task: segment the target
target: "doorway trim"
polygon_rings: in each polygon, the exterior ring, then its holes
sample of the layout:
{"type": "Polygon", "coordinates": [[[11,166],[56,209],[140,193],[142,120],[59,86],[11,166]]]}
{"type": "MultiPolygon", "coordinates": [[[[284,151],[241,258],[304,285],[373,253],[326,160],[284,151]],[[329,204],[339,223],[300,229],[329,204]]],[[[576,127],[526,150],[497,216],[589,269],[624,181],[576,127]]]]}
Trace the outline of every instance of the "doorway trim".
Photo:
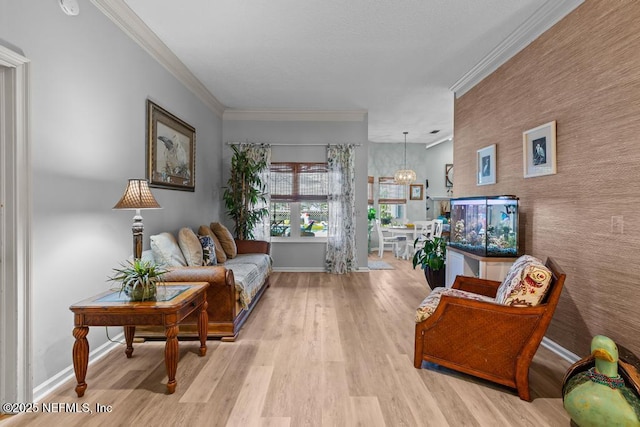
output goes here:
{"type": "Polygon", "coordinates": [[[31,292],[31,182],[30,127],[30,60],[0,44],[0,91],[2,95],[0,103],[0,175],[0,231],[2,238],[0,249],[0,357],[0,402],[31,402],[33,398],[31,292]]]}

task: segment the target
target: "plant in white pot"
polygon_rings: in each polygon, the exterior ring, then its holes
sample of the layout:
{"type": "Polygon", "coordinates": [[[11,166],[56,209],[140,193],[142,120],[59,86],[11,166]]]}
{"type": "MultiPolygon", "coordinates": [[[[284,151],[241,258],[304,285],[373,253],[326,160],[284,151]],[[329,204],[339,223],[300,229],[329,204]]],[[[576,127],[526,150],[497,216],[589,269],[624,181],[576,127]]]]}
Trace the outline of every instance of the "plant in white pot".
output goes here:
{"type": "Polygon", "coordinates": [[[417,239],[414,243],[415,252],[413,258],[413,269],[419,264],[424,271],[427,282],[431,288],[440,287],[444,286],[445,274],[446,239],[441,237],[435,237],[423,240],[417,239]]]}
{"type": "Polygon", "coordinates": [[[157,292],[157,283],[162,281],[163,276],[168,270],[152,262],[139,259],[135,259],[132,261],[127,261],[122,264],[122,268],[114,268],[115,275],[108,280],[120,283],[120,293],[124,292],[129,297],[131,301],[144,301],[155,300],[157,292]]]}

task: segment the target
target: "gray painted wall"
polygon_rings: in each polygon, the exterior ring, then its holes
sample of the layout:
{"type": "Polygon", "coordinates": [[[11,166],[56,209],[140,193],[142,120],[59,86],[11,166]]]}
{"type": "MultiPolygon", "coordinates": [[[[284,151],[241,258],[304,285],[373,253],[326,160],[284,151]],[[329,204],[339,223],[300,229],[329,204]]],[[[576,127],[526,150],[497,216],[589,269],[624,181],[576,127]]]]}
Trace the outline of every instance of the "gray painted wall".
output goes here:
{"type": "MultiPolygon", "coordinates": [[[[149,97],[196,128],[196,189],[195,193],[167,190],[151,189],[163,209],[143,212],[145,227],[145,246],[148,247],[148,236],[165,230],[176,231],[183,225],[195,227],[220,216],[221,158],[222,122],[210,110],[89,2],[81,2],[81,14],[76,17],[64,16],[56,1],[26,0],[18,1],[0,0],[0,38],[17,47],[32,61],[31,98],[33,216],[32,290],[33,294],[33,361],[34,385],[38,386],[71,365],[73,315],[68,307],[74,303],[108,289],[112,285],[105,281],[117,263],[132,255],[131,228],[133,211],[111,211],[125,189],[127,178],[145,177],[145,100],[149,97]]],[[[94,349],[106,342],[105,328],[92,328],[89,334],[90,348],[94,349]]],[[[110,336],[118,334],[122,328],[111,328],[110,336]]]]}
{"type": "MultiPolygon", "coordinates": [[[[358,189],[356,199],[358,263],[360,267],[367,267],[367,179],[368,147],[367,132],[368,124],[366,120],[359,122],[285,121],[224,120],[223,138],[224,142],[255,142],[293,144],[298,146],[274,146],[272,152],[272,161],[326,161],[326,148],[316,146],[304,146],[310,144],[349,143],[361,144],[356,151],[356,185],[358,189]]],[[[326,245],[318,243],[272,242],[272,255],[275,269],[305,270],[319,270],[324,269],[326,245]]],[[[228,180],[231,154],[230,148],[225,144],[224,149],[224,181],[228,180]]],[[[227,226],[232,227],[229,219],[225,218],[227,226]]]]}
{"type": "MultiPolygon", "coordinates": [[[[414,170],[417,175],[416,184],[425,184],[425,180],[429,180],[429,188],[425,190],[425,195],[431,198],[436,197],[444,198],[449,197],[445,183],[445,165],[453,162],[453,141],[447,141],[425,150],[425,144],[407,143],[407,167],[414,170]]],[[[372,143],[369,147],[369,175],[374,177],[374,201],[377,209],[377,194],[378,188],[377,183],[378,177],[383,176],[393,177],[396,170],[404,167],[404,144],[390,143],[372,143]]],[[[412,220],[418,220],[433,219],[434,215],[433,201],[429,199],[420,201],[410,200],[407,195],[407,219],[412,220]],[[427,205],[430,209],[426,210],[427,205]]]]}

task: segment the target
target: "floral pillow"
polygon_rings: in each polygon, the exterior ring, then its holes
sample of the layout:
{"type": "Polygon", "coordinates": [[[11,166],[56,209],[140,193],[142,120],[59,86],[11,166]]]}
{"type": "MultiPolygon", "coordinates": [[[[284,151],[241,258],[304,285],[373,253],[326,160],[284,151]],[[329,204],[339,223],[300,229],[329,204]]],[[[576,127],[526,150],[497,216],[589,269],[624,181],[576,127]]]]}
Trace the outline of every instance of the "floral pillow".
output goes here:
{"type": "Polygon", "coordinates": [[[215,249],[215,244],[212,237],[208,235],[201,236],[198,236],[198,238],[202,247],[203,263],[204,266],[216,265],[217,261],[215,249]]]}
{"type": "Polygon", "coordinates": [[[496,296],[496,302],[500,304],[514,306],[536,306],[543,300],[550,286],[552,275],[551,271],[538,259],[528,255],[524,255],[516,260],[510,269],[506,277],[498,289],[496,296]]]}

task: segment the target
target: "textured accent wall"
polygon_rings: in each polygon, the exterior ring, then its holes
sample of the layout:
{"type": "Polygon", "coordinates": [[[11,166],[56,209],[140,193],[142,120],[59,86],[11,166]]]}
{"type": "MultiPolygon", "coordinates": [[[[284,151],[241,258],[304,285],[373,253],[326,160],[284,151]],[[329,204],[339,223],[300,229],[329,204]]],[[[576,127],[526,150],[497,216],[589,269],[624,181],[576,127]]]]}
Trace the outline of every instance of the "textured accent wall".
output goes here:
{"type": "Polygon", "coordinates": [[[455,102],[454,162],[456,170],[454,190],[456,196],[514,194],[520,196],[524,252],[543,258],[553,256],[567,273],[566,286],[547,336],[569,350],[581,356],[588,354],[591,337],[596,334],[607,335],[640,356],[640,317],[637,313],[640,300],[640,30],[640,2],[629,0],[587,0],[586,2],[455,102]],[[523,179],[522,132],[553,120],[557,120],[557,175],[523,179]],[[497,143],[497,184],[488,186],[475,186],[476,150],[497,143]],[[612,231],[612,216],[623,216],[623,232],[619,234],[612,231]]]}

